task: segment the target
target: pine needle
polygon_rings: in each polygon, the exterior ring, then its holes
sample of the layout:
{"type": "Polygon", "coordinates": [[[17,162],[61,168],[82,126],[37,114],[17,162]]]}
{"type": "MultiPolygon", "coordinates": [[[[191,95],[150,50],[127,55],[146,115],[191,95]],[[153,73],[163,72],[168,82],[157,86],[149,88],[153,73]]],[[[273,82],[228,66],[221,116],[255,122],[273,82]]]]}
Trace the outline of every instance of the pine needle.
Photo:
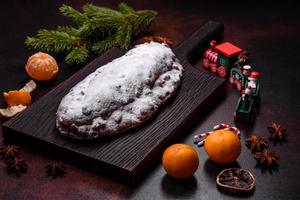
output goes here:
{"type": "Polygon", "coordinates": [[[74,36],[78,36],[80,32],[78,29],[68,26],[58,26],[56,30],[57,31],[61,32],[65,32],[66,33],[74,36]]]}
{"type": "Polygon", "coordinates": [[[73,44],[76,40],[77,38],[76,37],[69,34],[70,33],[60,31],[52,30],[49,31],[44,29],[40,29],[42,30],[39,30],[36,38],[31,37],[27,37],[26,41],[26,45],[31,46],[35,49],[43,50],[51,52],[60,52],[69,51],[73,48],[73,44]]]}
{"type": "Polygon", "coordinates": [[[67,55],[65,59],[66,63],[71,64],[75,63],[76,64],[80,64],[86,61],[89,55],[89,51],[84,47],[77,47],[75,48],[67,55]]]}
{"type": "Polygon", "coordinates": [[[118,45],[118,41],[116,39],[116,35],[118,34],[114,34],[109,36],[103,40],[99,41],[95,43],[94,44],[92,47],[92,51],[96,53],[100,54],[106,51],[114,46],[117,46],[118,45]]]}
{"type": "Polygon", "coordinates": [[[108,8],[95,6],[92,4],[87,4],[83,6],[83,10],[86,16],[93,17],[116,17],[121,16],[121,13],[112,9],[108,8]]]}
{"type": "Polygon", "coordinates": [[[87,16],[86,16],[80,12],[70,6],[63,4],[62,5],[59,10],[60,10],[60,11],[63,15],[68,17],[75,22],[82,24],[82,23],[88,19],[87,16]]]}
{"type": "Polygon", "coordinates": [[[131,14],[129,13],[133,14],[135,12],[133,8],[124,3],[120,3],[119,5],[119,9],[121,13],[126,14],[131,14]]]}

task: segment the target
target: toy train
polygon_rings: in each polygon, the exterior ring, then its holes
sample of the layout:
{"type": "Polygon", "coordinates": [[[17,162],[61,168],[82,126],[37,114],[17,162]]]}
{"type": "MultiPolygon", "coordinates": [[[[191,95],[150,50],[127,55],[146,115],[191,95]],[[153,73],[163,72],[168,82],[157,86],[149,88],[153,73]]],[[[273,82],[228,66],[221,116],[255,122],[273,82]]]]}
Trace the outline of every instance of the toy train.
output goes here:
{"type": "Polygon", "coordinates": [[[204,54],[203,65],[204,68],[210,70],[214,73],[216,73],[221,77],[229,77],[230,83],[235,86],[238,90],[242,92],[242,96],[239,98],[236,110],[233,115],[236,122],[250,123],[254,121],[256,115],[256,111],[259,104],[260,99],[259,94],[260,90],[260,86],[258,80],[260,74],[256,71],[252,71],[251,67],[250,65],[246,65],[249,53],[234,45],[229,42],[224,42],[217,45],[216,41],[212,40],[210,43],[210,48],[206,50],[204,54]]]}

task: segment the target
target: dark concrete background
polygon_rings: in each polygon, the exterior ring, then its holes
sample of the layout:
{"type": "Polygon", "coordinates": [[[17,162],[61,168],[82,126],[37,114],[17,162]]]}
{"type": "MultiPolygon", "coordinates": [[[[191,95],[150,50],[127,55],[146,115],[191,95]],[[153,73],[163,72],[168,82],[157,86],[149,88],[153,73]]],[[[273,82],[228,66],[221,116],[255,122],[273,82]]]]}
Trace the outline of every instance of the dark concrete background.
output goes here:
{"type": "MultiPolygon", "coordinates": [[[[159,163],[136,187],[130,187],[80,168],[66,164],[68,168],[66,177],[53,180],[45,176],[44,164],[53,159],[24,147],[23,156],[29,163],[29,171],[18,179],[13,175],[7,175],[4,163],[0,161],[0,199],[6,200],[21,199],[122,199],[126,198],[137,199],[231,199],[239,198],[256,199],[300,199],[299,186],[300,147],[298,142],[300,141],[300,103],[299,77],[300,73],[299,40],[300,29],[298,7],[291,1],[245,1],[241,2],[229,1],[169,1],[126,1],[131,5],[140,9],[153,9],[158,11],[159,15],[152,27],[147,33],[169,37],[173,40],[175,46],[202,24],[211,19],[223,22],[225,26],[225,39],[234,43],[250,52],[250,64],[261,73],[262,97],[261,107],[254,125],[238,125],[242,130],[241,140],[252,134],[269,137],[266,127],[273,121],[279,122],[287,129],[288,140],[281,144],[271,144],[271,149],[277,152],[280,158],[278,170],[263,170],[257,166],[248,149],[243,145],[241,155],[233,165],[248,169],[256,176],[256,189],[254,193],[249,195],[233,195],[216,190],[215,177],[225,166],[219,166],[209,161],[203,149],[198,149],[200,160],[200,166],[193,178],[183,181],[175,181],[167,176],[159,163]]],[[[68,24],[69,20],[58,14],[58,9],[61,3],[67,3],[79,9],[86,1],[17,1],[13,0],[2,2],[0,16],[0,93],[13,89],[21,88],[29,79],[24,69],[25,62],[33,52],[25,48],[24,41],[26,36],[35,34],[39,28],[52,28],[58,25],[68,24]]],[[[231,114],[234,110],[239,95],[237,91],[228,85],[228,94],[214,109],[207,113],[206,117],[201,119],[193,129],[183,133],[185,137],[183,142],[193,145],[193,136],[195,132],[209,130],[216,124],[222,122],[233,123],[231,114]]],[[[33,95],[35,101],[55,86],[77,71],[81,66],[76,67],[64,65],[61,58],[57,57],[61,67],[61,71],[55,80],[47,83],[39,84],[33,95]]],[[[118,1],[102,1],[88,1],[98,5],[114,8],[118,7],[118,1]]],[[[4,98],[0,98],[0,106],[5,107],[4,98]]],[[[201,70],[200,61],[194,65],[201,70]]],[[[199,52],[199,61],[202,56],[199,52]]]]}

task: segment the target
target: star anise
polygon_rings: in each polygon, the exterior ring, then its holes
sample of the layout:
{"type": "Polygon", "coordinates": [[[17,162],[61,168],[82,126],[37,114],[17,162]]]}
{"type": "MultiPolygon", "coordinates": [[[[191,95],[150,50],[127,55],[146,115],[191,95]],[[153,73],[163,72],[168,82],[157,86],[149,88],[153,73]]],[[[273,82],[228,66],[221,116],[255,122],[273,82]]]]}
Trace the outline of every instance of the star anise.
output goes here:
{"type": "Polygon", "coordinates": [[[64,166],[61,162],[55,161],[53,161],[51,162],[45,166],[46,170],[47,176],[51,176],[51,177],[55,178],[59,176],[64,176],[64,175],[66,172],[66,166],[64,166]]]}
{"type": "Polygon", "coordinates": [[[5,146],[0,148],[0,153],[5,160],[10,159],[12,159],[18,156],[20,152],[21,148],[19,146],[13,145],[7,145],[5,146]]]}
{"type": "Polygon", "coordinates": [[[5,162],[7,166],[6,167],[8,173],[10,174],[15,173],[18,177],[23,173],[27,172],[28,166],[26,161],[25,160],[21,160],[17,158],[12,159],[8,160],[5,162]]]}
{"type": "Polygon", "coordinates": [[[286,138],[287,134],[286,135],[286,131],[280,124],[273,122],[272,121],[271,126],[267,127],[269,131],[271,134],[271,138],[274,140],[282,140],[286,138]]]}
{"type": "Polygon", "coordinates": [[[246,140],[246,146],[250,149],[252,153],[259,152],[260,152],[265,149],[269,147],[268,142],[267,140],[259,136],[251,135],[253,136],[248,137],[246,140]]]}
{"type": "Polygon", "coordinates": [[[165,37],[157,36],[154,36],[150,37],[145,37],[143,38],[145,42],[152,42],[150,41],[161,43],[168,44],[166,45],[171,46],[173,43],[171,40],[165,37]]]}
{"type": "Polygon", "coordinates": [[[265,149],[261,152],[257,152],[254,157],[257,161],[260,164],[264,166],[268,166],[267,167],[272,165],[274,165],[272,166],[277,165],[277,160],[279,159],[275,152],[267,150],[268,149],[265,149]]]}

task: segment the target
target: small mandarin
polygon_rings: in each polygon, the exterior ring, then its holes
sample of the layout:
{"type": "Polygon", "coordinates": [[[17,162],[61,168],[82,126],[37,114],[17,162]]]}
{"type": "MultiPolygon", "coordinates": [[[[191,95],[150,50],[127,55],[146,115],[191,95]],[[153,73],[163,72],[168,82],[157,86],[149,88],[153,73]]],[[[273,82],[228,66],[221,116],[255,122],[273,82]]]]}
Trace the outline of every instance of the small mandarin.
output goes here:
{"type": "Polygon", "coordinates": [[[197,152],[194,148],[189,145],[185,144],[175,144],[167,148],[163,154],[162,161],[163,166],[167,173],[169,175],[175,178],[180,179],[184,179],[192,176],[197,169],[199,164],[199,160],[197,152]]]}
{"type": "Polygon", "coordinates": [[[31,102],[31,96],[29,92],[27,91],[19,90],[11,90],[13,91],[5,92],[3,94],[4,98],[7,103],[10,107],[13,106],[19,105],[20,104],[26,106],[30,104],[31,102]]]}
{"type": "Polygon", "coordinates": [[[57,74],[59,70],[59,68],[55,59],[50,55],[46,53],[41,52],[37,52],[39,53],[36,53],[30,57],[29,58],[25,67],[26,71],[30,77],[36,80],[41,81],[47,81],[53,79],[57,74]]]}
{"type": "Polygon", "coordinates": [[[204,147],[206,152],[211,160],[219,164],[227,164],[232,162],[236,160],[240,154],[241,150],[241,144],[239,139],[237,135],[233,132],[228,130],[222,129],[215,131],[211,134],[205,139],[204,147]]]}

